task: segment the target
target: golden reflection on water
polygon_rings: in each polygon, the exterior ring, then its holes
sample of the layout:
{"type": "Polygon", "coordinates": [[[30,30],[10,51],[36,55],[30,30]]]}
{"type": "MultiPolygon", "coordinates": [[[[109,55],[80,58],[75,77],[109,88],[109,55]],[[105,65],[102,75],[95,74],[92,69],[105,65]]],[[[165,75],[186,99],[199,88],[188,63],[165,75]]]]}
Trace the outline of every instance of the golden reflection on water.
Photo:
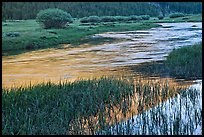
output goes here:
{"type": "Polygon", "coordinates": [[[90,51],[85,50],[82,48],[67,48],[63,49],[50,49],[35,51],[30,52],[14,56],[3,57],[2,62],[2,86],[6,88],[33,85],[40,83],[49,81],[57,83],[61,80],[62,81],[73,81],[81,78],[86,79],[97,78],[103,76],[108,76],[112,75],[117,76],[121,76],[123,75],[132,77],[132,72],[126,68],[117,66],[112,64],[113,62],[112,58],[118,56],[116,52],[107,53],[103,51],[103,53],[90,51]]]}
{"type": "MultiPolygon", "coordinates": [[[[148,110],[153,107],[157,106],[159,103],[167,101],[170,98],[172,98],[179,94],[177,89],[185,89],[190,86],[193,82],[187,82],[177,81],[177,83],[174,79],[166,78],[139,78],[139,80],[138,77],[133,79],[135,85],[140,85],[141,88],[145,85],[152,85],[151,88],[150,92],[146,93],[143,92],[139,93],[137,88],[134,89],[134,94],[130,96],[128,96],[120,103],[116,105],[107,104],[103,111],[100,111],[98,115],[87,117],[81,117],[72,121],[71,126],[77,125],[81,125],[83,129],[76,129],[82,133],[80,134],[94,134],[95,131],[100,131],[104,125],[108,126],[112,126],[117,123],[126,121],[136,115],[143,113],[143,112],[148,110]],[[162,89],[164,89],[167,88],[168,90],[167,94],[163,95],[162,92],[164,93],[162,89]],[[153,86],[154,88],[159,87],[157,92],[153,91],[153,86]],[[100,125],[100,121],[105,121],[101,123],[100,125]],[[87,122],[89,121],[90,123],[87,122]],[[94,132],[91,131],[93,130],[94,132]]],[[[69,132],[69,134],[76,134],[74,130],[77,130],[72,127],[69,132]]],[[[140,86],[135,86],[138,87],[140,86]]]]}
{"type": "MultiPolygon", "coordinates": [[[[98,52],[88,52],[80,48],[67,48],[63,49],[49,49],[37,51],[30,52],[14,56],[3,57],[2,66],[2,86],[5,88],[25,86],[33,85],[44,82],[50,81],[56,83],[60,81],[70,81],[72,82],[81,78],[86,79],[98,78],[102,76],[117,76],[126,78],[131,78],[137,83],[145,84],[149,82],[152,83],[159,83],[164,86],[167,80],[168,82],[168,86],[172,89],[176,87],[186,87],[191,86],[192,82],[177,81],[177,80],[170,78],[144,77],[140,74],[136,74],[127,67],[111,65],[112,61],[111,59],[115,57],[116,53],[112,52],[107,55],[103,54],[98,54],[98,52]]],[[[107,107],[105,113],[110,115],[106,120],[110,125],[115,123],[117,118],[117,121],[123,121],[129,119],[132,115],[136,115],[141,113],[146,110],[156,105],[160,102],[164,101],[178,93],[173,90],[170,94],[164,98],[160,95],[156,96],[147,103],[138,104],[139,101],[148,97],[148,95],[140,95],[136,93],[128,99],[129,105],[125,117],[122,108],[121,110],[121,106],[112,106],[113,108],[109,113],[107,107]]],[[[90,117],[88,118],[92,119],[93,125],[97,125],[98,123],[99,116],[90,117]]],[[[86,124],[84,124],[84,134],[89,134],[88,131],[89,126],[86,124]]]]}

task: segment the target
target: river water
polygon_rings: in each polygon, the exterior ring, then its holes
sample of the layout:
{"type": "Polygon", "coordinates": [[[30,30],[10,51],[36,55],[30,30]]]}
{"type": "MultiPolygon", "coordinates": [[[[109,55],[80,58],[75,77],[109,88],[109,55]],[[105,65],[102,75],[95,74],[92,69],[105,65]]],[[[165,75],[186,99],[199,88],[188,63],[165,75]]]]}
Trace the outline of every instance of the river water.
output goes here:
{"type": "MultiPolygon", "coordinates": [[[[89,45],[85,44],[75,48],[71,48],[65,44],[64,48],[58,49],[52,48],[29,52],[13,56],[4,56],[2,60],[2,86],[7,88],[12,87],[27,86],[27,85],[40,83],[48,81],[57,82],[64,80],[73,81],[82,78],[84,79],[101,77],[102,76],[127,76],[135,79],[147,77],[147,80],[152,79],[165,82],[167,79],[170,87],[191,85],[191,87],[198,86],[198,96],[193,99],[198,101],[196,107],[190,100],[190,95],[183,97],[182,94],[177,94],[176,97],[169,99],[157,105],[147,109],[141,114],[135,111],[136,106],[134,104],[124,120],[121,113],[117,114],[119,115],[120,124],[124,130],[125,134],[130,134],[126,132],[128,119],[131,118],[131,114],[135,114],[133,118],[138,123],[131,123],[132,134],[144,134],[139,132],[141,132],[144,126],[143,121],[140,121],[144,115],[147,116],[151,116],[152,112],[158,110],[172,123],[164,129],[159,125],[154,125],[151,119],[144,120],[151,122],[146,125],[152,125],[152,127],[148,126],[145,134],[162,134],[163,130],[169,134],[173,134],[174,130],[170,126],[178,115],[180,111],[187,112],[193,111],[190,115],[182,114],[181,121],[181,125],[185,125],[180,130],[185,131],[184,127],[192,128],[193,133],[188,134],[202,134],[202,124],[197,121],[202,121],[202,117],[195,118],[195,121],[190,121],[192,126],[188,125],[190,123],[185,119],[193,119],[196,115],[201,114],[202,108],[202,80],[198,81],[187,81],[170,78],[164,78],[145,76],[142,74],[131,70],[131,68],[142,63],[164,60],[169,53],[174,49],[184,46],[190,46],[196,43],[202,42],[202,23],[161,23],[160,27],[147,30],[132,31],[124,32],[110,32],[101,34],[97,34],[90,37],[94,40],[106,37],[109,38],[123,39],[124,40],[115,43],[96,45],[89,45]],[[184,100],[183,104],[179,103],[180,100],[184,100]],[[148,129],[154,127],[154,131],[150,130],[148,129]],[[187,103],[188,109],[184,107],[187,103]],[[162,111],[164,107],[166,110],[162,111]],[[165,111],[168,109],[169,107],[169,111],[165,111]]],[[[116,132],[116,128],[113,124],[110,131],[114,134],[119,134],[116,132]]],[[[145,82],[145,78],[144,80],[141,82],[145,82]]]]}
{"type": "Polygon", "coordinates": [[[82,45],[77,48],[69,48],[69,44],[64,46],[68,48],[58,49],[52,48],[29,52],[13,56],[3,57],[2,62],[2,83],[3,87],[9,87],[41,83],[48,81],[58,82],[60,80],[67,80],[72,81],[80,78],[84,79],[98,77],[106,75],[131,75],[136,72],[130,71],[127,66],[140,64],[141,63],[160,60],[164,60],[168,53],[174,49],[184,46],[188,46],[202,41],[202,23],[160,23],[161,27],[145,30],[122,32],[109,32],[92,36],[93,40],[97,38],[106,37],[111,38],[126,39],[121,42],[108,44],[94,45],[96,46],[82,45]]]}

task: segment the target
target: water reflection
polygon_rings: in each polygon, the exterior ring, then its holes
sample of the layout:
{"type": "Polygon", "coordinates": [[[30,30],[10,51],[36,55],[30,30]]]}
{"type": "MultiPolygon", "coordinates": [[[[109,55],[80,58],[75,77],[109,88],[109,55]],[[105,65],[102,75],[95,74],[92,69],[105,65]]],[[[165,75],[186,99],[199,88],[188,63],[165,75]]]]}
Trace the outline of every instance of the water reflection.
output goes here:
{"type": "Polygon", "coordinates": [[[110,44],[105,44],[89,47],[91,46],[83,46],[79,48],[71,48],[67,47],[63,49],[52,49],[40,50],[21,54],[15,56],[3,57],[2,64],[2,83],[3,87],[8,87],[33,84],[39,83],[51,80],[53,82],[57,82],[60,80],[67,80],[71,81],[75,80],[79,78],[88,78],[99,77],[105,75],[126,75],[130,76],[132,72],[128,70],[123,68],[123,66],[134,65],[139,63],[148,62],[165,59],[166,56],[172,49],[193,44],[202,41],[202,23],[163,23],[161,27],[148,30],[111,33],[97,34],[101,37],[105,37],[124,38],[128,40],[122,42],[110,44]]]}

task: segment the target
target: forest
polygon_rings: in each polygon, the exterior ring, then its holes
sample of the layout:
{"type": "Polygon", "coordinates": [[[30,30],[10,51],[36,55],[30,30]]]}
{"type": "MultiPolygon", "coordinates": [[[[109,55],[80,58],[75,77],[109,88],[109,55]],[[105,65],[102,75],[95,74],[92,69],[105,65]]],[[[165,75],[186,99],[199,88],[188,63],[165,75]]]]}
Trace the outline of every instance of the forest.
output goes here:
{"type": "Polygon", "coordinates": [[[157,16],[161,15],[166,16],[172,13],[176,12],[180,12],[188,14],[200,14],[202,11],[202,3],[200,2],[3,2],[2,5],[2,18],[11,20],[14,19],[20,20],[24,19],[32,19],[36,18],[36,14],[41,10],[49,8],[58,8],[66,11],[71,14],[72,17],[76,18],[80,18],[82,17],[95,15],[98,16],[116,16],[120,15],[124,16],[135,15],[142,15],[146,14],[152,16],[157,16]]]}

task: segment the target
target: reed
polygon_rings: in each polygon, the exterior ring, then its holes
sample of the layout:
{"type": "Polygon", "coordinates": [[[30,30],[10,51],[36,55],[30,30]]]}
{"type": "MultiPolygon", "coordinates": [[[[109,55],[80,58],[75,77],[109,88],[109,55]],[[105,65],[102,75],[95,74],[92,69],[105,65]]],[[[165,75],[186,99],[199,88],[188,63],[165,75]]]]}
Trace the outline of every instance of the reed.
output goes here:
{"type": "Polygon", "coordinates": [[[96,134],[94,135],[103,134],[110,135],[114,134],[143,135],[150,134],[152,135],[167,134],[179,135],[184,134],[192,134],[196,127],[200,125],[202,120],[201,109],[191,111],[193,106],[197,104],[197,100],[199,95],[197,91],[192,92],[170,87],[167,80],[165,84],[160,82],[154,83],[148,82],[144,84],[130,80],[126,80],[121,78],[103,77],[99,79],[85,80],[76,81],[72,83],[66,82],[60,82],[58,85],[50,82],[41,84],[34,86],[24,87],[9,89],[2,89],[2,134],[5,135],[30,134],[34,135],[41,134],[58,134],[73,135],[96,134]],[[178,104],[178,111],[173,114],[169,115],[166,113],[173,111],[172,100],[174,104],[178,104]],[[183,117],[187,117],[190,123],[184,124],[181,122],[183,117]],[[182,108],[185,106],[186,109],[182,108]]]}

